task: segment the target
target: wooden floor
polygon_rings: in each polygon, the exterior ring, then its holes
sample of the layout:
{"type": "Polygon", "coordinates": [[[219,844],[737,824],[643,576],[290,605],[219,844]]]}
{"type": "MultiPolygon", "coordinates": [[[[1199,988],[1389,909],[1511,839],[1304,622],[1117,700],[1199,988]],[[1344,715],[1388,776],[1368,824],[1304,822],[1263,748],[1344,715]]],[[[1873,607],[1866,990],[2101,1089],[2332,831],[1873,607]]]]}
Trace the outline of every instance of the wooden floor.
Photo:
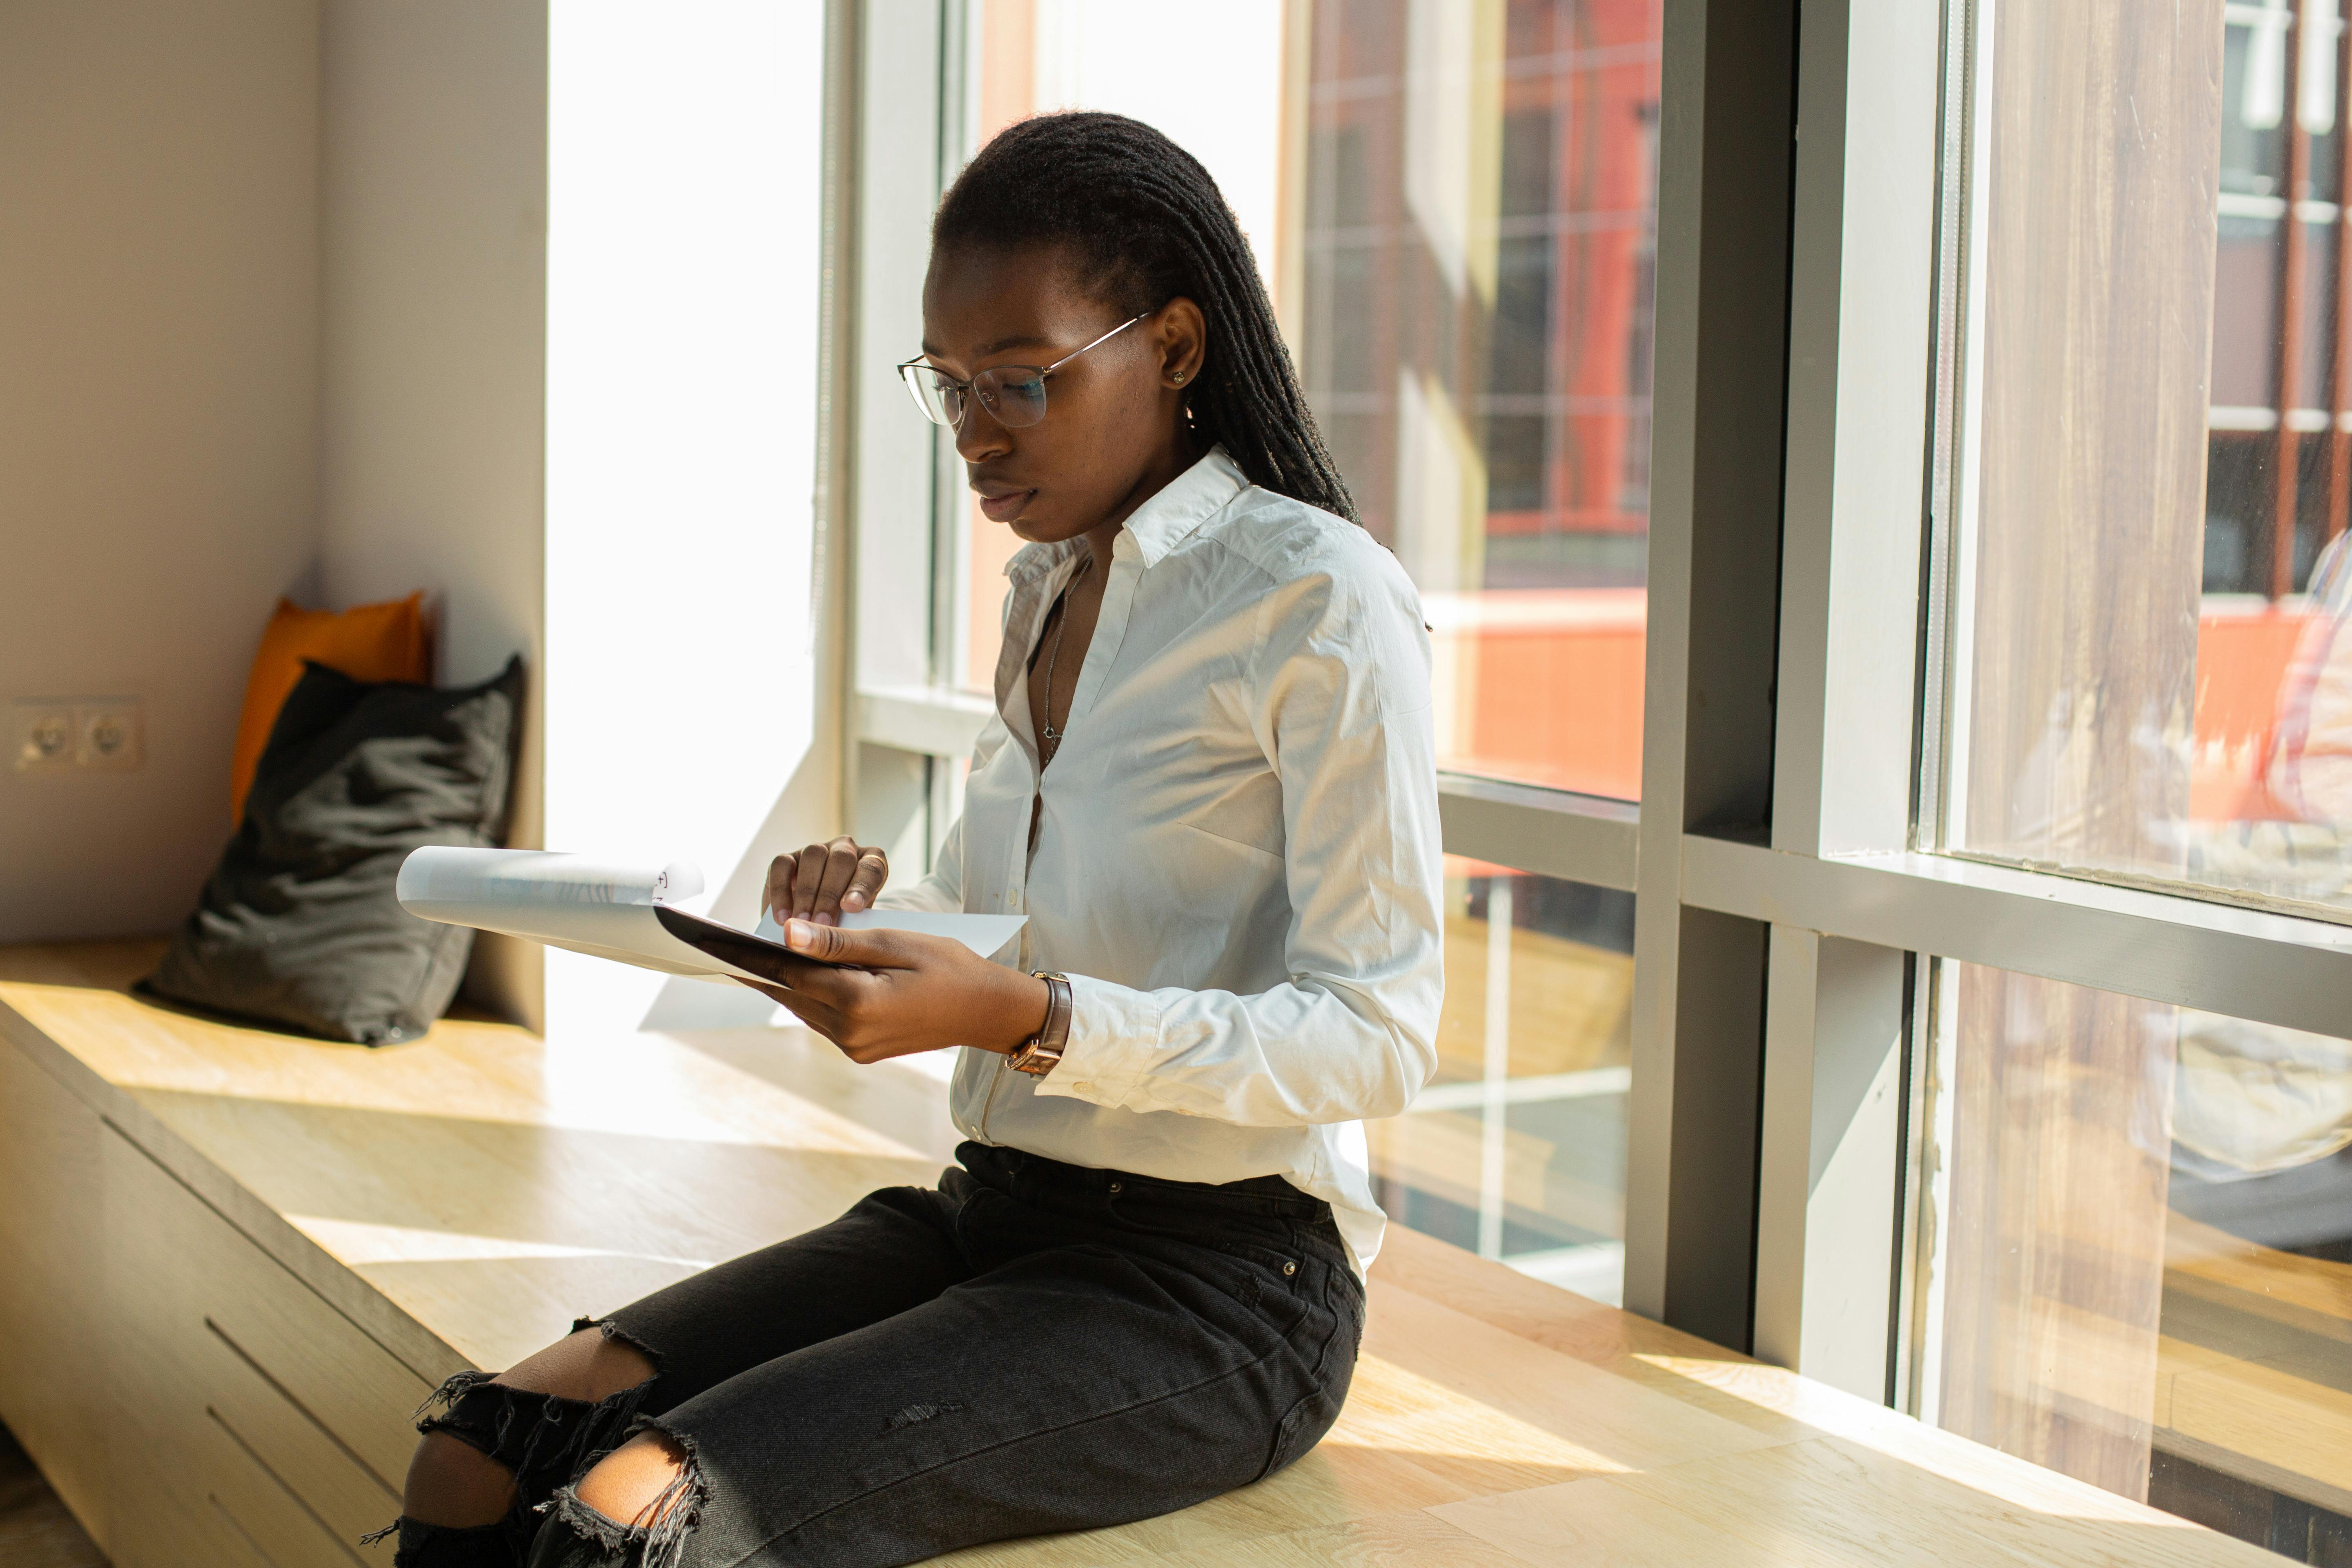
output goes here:
{"type": "Polygon", "coordinates": [[[106,1560],[8,1433],[0,1428],[0,1563],[9,1568],[105,1568],[106,1560]]]}
{"type": "MultiPolygon", "coordinates": [[[[121,993],[153,960],[147,943],[0,951],[0,1036],[427,1384],[464,1365],[502,1366],[561,1334],[575,1315],[606,1310],[696,1268],[828,1219],[872,1186],[936,1176],[935,1159],[796,1092],[806,1081],[774,1036],[623,1033],[544,1042],[499,1024],[452,1022],[414,1045],[373,1052],[231,1027],[157,1010],[121,993]]],[[[1427,1239],[1395,1230],[1374,1269],[1365,1351],[1343,1418],[1318,1449],[1278,1477],[1177,1514],[1103,1531],[998,1544],[940,1559],[962,1568],[1160,1563],[1193,1567],[1538,1568],[1574,1564],[2264,1564],[2269,1554],[1427,1239]]]]}

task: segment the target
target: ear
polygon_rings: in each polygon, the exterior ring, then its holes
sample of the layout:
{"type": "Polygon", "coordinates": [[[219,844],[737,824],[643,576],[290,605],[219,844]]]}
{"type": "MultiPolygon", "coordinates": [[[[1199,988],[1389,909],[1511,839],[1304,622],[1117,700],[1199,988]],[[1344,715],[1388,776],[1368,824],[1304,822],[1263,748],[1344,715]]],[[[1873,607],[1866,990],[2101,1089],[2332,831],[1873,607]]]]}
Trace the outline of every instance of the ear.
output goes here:
{"type": "Polygon", "coordinates": [[[1195,301],[1181,295],[1162,306],[1150,328],[1160,360],[1160,379],[1163,386],[1178,391],[1196,384],[1207,354],[1207,333],[1204,315],[1195,301]]]}

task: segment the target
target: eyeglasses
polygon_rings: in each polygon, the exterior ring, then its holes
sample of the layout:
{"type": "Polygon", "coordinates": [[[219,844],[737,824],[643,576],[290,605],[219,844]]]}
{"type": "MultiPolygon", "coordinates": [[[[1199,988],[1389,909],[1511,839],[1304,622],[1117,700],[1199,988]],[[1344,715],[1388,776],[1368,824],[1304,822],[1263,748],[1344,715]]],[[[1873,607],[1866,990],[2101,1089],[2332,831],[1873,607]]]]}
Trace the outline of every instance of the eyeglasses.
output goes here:
{"type": "Polygon", "coordinates": [[[1046,413],[1046,379],[1068,363],[1154,313],[1147,310],[1045,367],[1003,365],[982,371],[967,381],[954,377],[919,356],[897,367],[921,411],[931,422],[952,428],[960,427],[974,397],[994,421],[1007,428],[1036,426],[1046,413]]]}

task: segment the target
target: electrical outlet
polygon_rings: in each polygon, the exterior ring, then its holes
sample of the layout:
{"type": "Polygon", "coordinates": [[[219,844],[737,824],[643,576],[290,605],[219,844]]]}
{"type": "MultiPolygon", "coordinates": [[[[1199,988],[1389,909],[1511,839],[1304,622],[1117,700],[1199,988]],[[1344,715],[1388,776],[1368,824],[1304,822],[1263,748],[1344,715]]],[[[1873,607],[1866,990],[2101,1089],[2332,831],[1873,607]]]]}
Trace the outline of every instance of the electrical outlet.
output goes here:
{"type": "Polygon", "coordinates": [[[72,770],[131,771],[143,765],[143,740],[141,706],[137,697],[22,698],[12,702],[9,747],[15,771],[26,773],[72,770]]]}
{"type": "Polygon", "coordinates": [[[10,749],[14,768],[19,772],[44,772],[67,770],[76,765],[78,725],[72,700],[20,699],[12,703],[10,749]]]}
{"type": "Polygon", "coordinates": [[[83,699],[76,704],[77,763],[82,768],[110,771],[137,770],[142,760],[141,710],[135,696],[106,699],[83,699]]]}

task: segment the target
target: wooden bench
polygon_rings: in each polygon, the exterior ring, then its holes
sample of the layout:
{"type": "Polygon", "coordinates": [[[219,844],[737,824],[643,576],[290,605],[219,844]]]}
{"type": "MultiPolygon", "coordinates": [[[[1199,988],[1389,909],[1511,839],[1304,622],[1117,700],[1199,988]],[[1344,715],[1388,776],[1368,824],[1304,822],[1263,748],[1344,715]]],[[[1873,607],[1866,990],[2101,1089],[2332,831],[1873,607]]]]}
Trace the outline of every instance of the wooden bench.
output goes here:
{"type": "MultiPolygon", "coordinates": [[[[599,1311],[699,1267],[828,1219],[873,1185],[933,1178],[937,1160],[796,1094],[748,1038],[628,1033],[545,1041],[503,1024],[448,1021],[417,1044],[373,1052],[206,1023],[140,1003],[122,989],[154,961],[153,942],[0,949],[0,1412],[119,1568],[388,1563],[355,1539],[394,1517],[417,1400],[452,1371],[504,1365],[599,1311]]],[[[2267,1563],[2268,1554],[1430,1240],[1394,1229],[1374,1275],[1366,1352],[1341,1423],[1310,1456],[1271,1480],[1176,1514],[1115,1530],[978,1547],[941,1561],[1001,1568],[1150,1563],[1237,1568],[1334,1563],[1498,1568],[1573,1563],[2267,1563]]]]}

